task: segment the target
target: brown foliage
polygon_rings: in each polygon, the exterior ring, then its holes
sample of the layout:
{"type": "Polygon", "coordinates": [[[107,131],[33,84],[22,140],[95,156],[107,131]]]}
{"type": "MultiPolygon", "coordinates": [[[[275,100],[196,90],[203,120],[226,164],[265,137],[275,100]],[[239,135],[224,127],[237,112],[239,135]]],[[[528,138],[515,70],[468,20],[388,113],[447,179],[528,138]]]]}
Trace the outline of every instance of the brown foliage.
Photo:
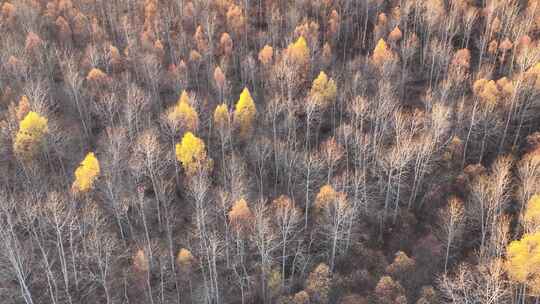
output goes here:
{"type": "Polygon", "coordinates": [[[222,34],[220,40],[220,48],[224,56],[229,57],[232,55],[233,49],[233,42],[229,34],[225,32],[225,33],[222,34]]]}

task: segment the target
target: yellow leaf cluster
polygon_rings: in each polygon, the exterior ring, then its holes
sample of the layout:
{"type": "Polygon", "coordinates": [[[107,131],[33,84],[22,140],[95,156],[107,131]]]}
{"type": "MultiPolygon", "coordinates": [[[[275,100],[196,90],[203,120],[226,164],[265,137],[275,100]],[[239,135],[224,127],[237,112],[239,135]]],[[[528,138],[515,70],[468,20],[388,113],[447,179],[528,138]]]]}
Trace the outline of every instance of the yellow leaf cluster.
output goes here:
{"type": "Polygon", "coordinates": [[[225,105],[224,103],[217,106],[214,112],[213,119],[214,119],[214,123],[217,129],[221,131],[226,130],[229,126],[230,118],[228,109],[226,103],[225,105]]]}
{"type": "Polygon", "coordinates": [[[244,139],[248,137],[252,129],[253,122],[256,116],[257,112],[254,102],[248,89],[244,88],[235,107],[234,116],[233,120],[235,125],[239,127],[240,132],[240,136],[244,139]]]}
{"type": "Polygon", "coordinates": [[[75,180],[72,187],[73,191],[77,193],[83,193],[89,191],[93,186],[100,173],[100,167],[98,159],[95,156],[93,152],[88,153],[75,172],[75,180]]]}
{"type": "Polygon", "coordinates": [[[525,234],[521,240],[514,241],[507,246],[507,254],[506,267],[509,278],[513,281],[526,285],[531,294],[536,296],[540,295],[540,232],[529,234],[525,234]]]}
{"type": "Polygon", "coordinates": [[[524,225],[528,231],[537,231],[537,228],[540,227],[540,195],[535,194],[528,201],[524,215],[524,225]]]}
{"type": "Polygon", "coordinates": [[[385,40],[381,38],[378,42],[373,52],[372,59],[373,64],[377,66],[381,66],[385,63],[394,59],[394,54],[390,49],[387,44],[385,40]]]}
{"type": "Polygon", "coordinates": [[[39,149],[44,137],[48,132],[48,121],[45,117],[41,116],[35,112],[30,111],[20,123],[19,130],[15,137],[14,146],[14,150],[17,155],[25,159],[29,159],[36,155],[39,149]]]}
{"type": "Polygon", "coordinates": [[[169,112],[167,116],[169,121],[172,125],[180,127],[187,131],[195,131],[198,127],[199,121],[198,114],[195,110],[189,103],[189,98],[187,92],[183,91],[180,97],[178,102],[169,112]]]}
{"type": "Polygon", "coordinates": [[[180,161],[185,171],[188,176],[192,176],[199,172],[209,169],[211,165],[211,161],[208,160],[205,147],[203,140],[197,137],[190,132],[186,132],[183,137],[180,143],[176,144],[176,156],[178,161],[180,161]]]}
{"type": "Polygon", "coordinates": [[[286,50],[286,56],[289,62],[293,64],[298,64],[296,65],[304,66],[308,64],[310,59],[310,50],[304,37],[300,36],[294,43],[289,44],[286,50]]]}
{"type": "Polygon", "coordinates": [[[328,77],[324,71],[321,71],[317,78],[313,82],[312,87],[310,92],[311,100],[318,106],[322,108],[327,108],[335,100],[337,92],[337,88],[334,80],[328,77]]]}

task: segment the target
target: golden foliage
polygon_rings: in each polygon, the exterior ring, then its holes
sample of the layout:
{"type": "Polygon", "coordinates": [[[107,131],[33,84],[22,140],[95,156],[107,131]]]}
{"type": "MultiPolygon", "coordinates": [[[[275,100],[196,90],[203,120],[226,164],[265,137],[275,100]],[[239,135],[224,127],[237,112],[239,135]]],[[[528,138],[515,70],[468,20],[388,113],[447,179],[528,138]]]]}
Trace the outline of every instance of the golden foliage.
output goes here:
{"type": "Polygon", "coordinates": [[[214,123],[216,127],[220,132],[225,130],[229,128],[230,124],[230,115],[226,104],[222,104],[218,105],[215,110],[213,116],[214,123]]]}
{"type": "Polygon", "coordinates": [[[191,50],[190,55],[189,57],[190,61],[195,63],[199,62],[202,58],[201,54],[196,50],[191,50]]]}
{"type": "Polygon", "coordinates": [[[273,54],[273,49],[271,46],[267,45],[265,45],[260,51],[258,55],[258,58],[260,62],[264,65],[267,65],[271,63],[272,62],[273,54]]]}
{"type": "Polygon", "coordinates": [[[378,42],[373,52],[372,59],[373,64],[377,66],[382,66],[386,62],[394,60],[395,56],[388,46],[385,40],[381,38],[378,42]]]}
{"type": "Polygon", "coordinates": [[[15,6],[9,2],[5,2],[2,6],[0,12],[1,12],[0,16],[2,17],[2,20],[6,20],[8,24],[9,23],[10,23],[14,20],[16,11],[17,10],[15,6]]]}
{"type": "Polygon", "coordinates": [[[183,137],[180,143],[176,144],[176,157],[178,161],[180,161],[185,171],[188,176],[193,176],[200,172],[203,172],[210,169],[213,163],[207,157],[206,149],[203,140],[197,137],[190,132],[186,132],[183,137]]]}
{"type": "Polygon", "coordinates": [[[530,232],[536,232],[540,226],[540,195],[536,194],[529,199],[526,207],[523,220],[524,220],[524,225],[526,230],[530,232]]]}
{"type": "Polygon", "coordinates": [[[190,105],[189,101],[189,97],[185,89],[181,94],[177,104],[170,109],[167,118],[169,122],[174,128],[179,127],[186,131],[196,131],[198,127],[199,121],[198,114],[194,108],[190,105]]]}
{"type": "Polygon", "coordinates": [[[86,78],[87,81],[97,85],[104,85],[108,83],[108,75],[99,69],[98,68],[94,68],[89,71],[89,72],[86,78]]]}
{"type": "Polygon", "coordinates": [[[321,188],[315,199],[315,204],[314,206],[316,215],[319,216],[325,211],[332,211],[341,213],[348,210],[349,205],[347,201],[346,194],[342,192],[336,192],[332,186],[327,184],[322,187],[321,188]]]}
{"type": "Polygon", "coordinates": [[[92,189],[92,188],[100,173],[100,167],[99,162],[95,156],[93,152],[88,153],[75,172],[75,180],[72,186],[72,190],[76,193],[83,193],[87,192],[92,189]]]}
{"type": "Polygon", "coordinates": [[[235,229],[237,233],[246,233],[250,231],[254,218],[253,214],[246,201],[242,198],[234,203],[233,207],[231,209],[228,214],[229,219],[231,226],[235,229]]]}
{"type": "Polygon", "coordinates": [[[19,130],[15,137],[14,146],[14,150],[16,154],[24,159],[29,159],[35,156],[39,150],[45,136],[48,132],[48,121],[45,117],[41,116],[35,112],[30,111],[20,123],[19,130]]]}
{"type": "Polygon", "coordinates": [[[289,44],[286,50],[286,57],[288,62],[292,64],[296,64],[300,66],[305,66],[309,64],[310,56],[310,50],[308,46],[306,41],[302,35],[293,43],[289,44]]]}
{"type": "Polygon", "coordinates": [[[188,249],[184,248],[183,248],[179,250],[179,251],[176,258],[176,263],[179,268],[183,271],[187,272],[191,271],[192,268],[194,263],[194,258],[192,254],[188,249]]]}
{"type": "Polygon", "coordinates": [[[133,266],[137,272],[146,272],[150,270],[149,259],[144,251],[145,250],[139,249],[133,258],[133,266]]]}
{"type": "Polygon", "coordinates": [[[316,105],[324,109],[331,105],[335,100],[337,93],[337,88],[335,83],[333,79],[329,79],[325,72],[321,71],[318,76],[313,82],[312,87],[310,93],[310,100],[316,105]]]}
{"type": "Polygon", "coordinates": [[[396,42],[400,41],[403,35],[401,31],[397,25],[389,34],[388,36],[388,40],[392,42],[396,42]]]}
{"type": "Polygon", "coordinates": [[[538,296],[540,295],[540,232],[536,232],[531,234],[526,234],[519,240],[511,242],[507,247],[506,268],[509,279],[518,283],[524,284],[528,287],[528,291],[533,295],[538,296]]]}
{"type": "Polygon", "coordinates": [[[309,295],[306,291],[302,290],[294,295],[293,299],[293,303],[296,304],[308,304],[310,303],[310,299],[309,295]]]}
{"type": "Polygon", "coordinates": [[[337,198],[338,194],[331,185],[327,184],[320,188],[319,193],[318,193],[315,200],[315,207],[317,210],[321,210],[325,208],[326,206],[337,198]]]}
{"type": "Polygon", "coordinates": [[[278,210],[286,210],[294,208],[294,204],[291,199],[287,196],[285,195],[281,195],[273,201],[273,206],[278,210]]]}
{"type": "Polygon", "coordinates": [[[321,263],[315,267],[315,268],[309,275],[306,281],[306,290],[310,296],[310,299],[316,303],[328,303],[330,290],[332,281],[331,277],[332,275],[329,266],[323,263],[321,263]]]}
{"type": "Polygon", "coordinates": [[[244,88],[236,104],[234,114],[233,120],[235,125],[239,127],[240,132],[240,136],[244,139],[248,137],[252,130],[253,122],[257,114],[257,112],[255,104],[248,89],[244,88]]]}
{"type": "Polygon", "coordinates": [[[476,96],[486,105],[490,107],[494,107],[500,101],[511,97],[514,93],[514,86],[511,80],[505,77],[504,77],[496,81],[484,79],[480,79],[474,82],[473,87],[473,91],[476,96]]]}

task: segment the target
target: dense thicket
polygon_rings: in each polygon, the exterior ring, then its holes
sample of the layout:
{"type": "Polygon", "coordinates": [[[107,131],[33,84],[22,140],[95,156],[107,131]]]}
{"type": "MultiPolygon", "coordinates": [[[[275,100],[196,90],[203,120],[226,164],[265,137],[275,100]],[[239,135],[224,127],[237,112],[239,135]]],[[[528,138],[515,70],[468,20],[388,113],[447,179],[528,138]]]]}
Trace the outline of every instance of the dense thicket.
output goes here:
{"type": "Polygon", "coordinates": [[[0,269],[0,298],[2,303],[134,303],[237,303],[326,304],[539,303],[540,291],[540,1],[536,0],[119,0],[0,0],[0,269]]]}

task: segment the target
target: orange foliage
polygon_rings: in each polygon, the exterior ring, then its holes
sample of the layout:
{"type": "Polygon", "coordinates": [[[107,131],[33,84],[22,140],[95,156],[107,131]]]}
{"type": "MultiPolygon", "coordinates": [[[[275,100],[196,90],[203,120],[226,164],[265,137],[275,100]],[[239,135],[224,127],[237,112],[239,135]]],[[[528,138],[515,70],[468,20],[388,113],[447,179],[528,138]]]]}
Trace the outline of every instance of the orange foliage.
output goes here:
{"type": "Polygon", "coordinates": [[[202,27],[202,26],[199,25],[196,30],[195,34],[194,35],[194,40],[196,44],[197,48],[197,49],[200,53],[204,54],[207,52],[208,48],[208,40],[206,35],[202,27]]]}
{"type": "Polygon", "coordinates": [[[389,34],[388,36],[388,40],[395,43],[401,40],[402,36],[403,36],[401,31],[397,25],[389,34]]]}
{"type": "Polygon", "coordinates": [[[228,215],[231,226],[235,229],[237,233],[248,233],[252,228],[251,226],[254,220],[254,216],[246,201],[242,198],[234,203],[233,208],[229,211],[228,215]]]}
{"type": "Polygon", "coordinates": [[[372,58],[371,58],[374,65],[379,67],[383,65],[387,62],[391,61],[395,59],[395,56],[388,46],[385,40],[381,38],[378,42],[373,52],[372,58]]]}
{"type": "Polygon", "coordinates": [[[265,45],[261,50],[258,55],[258,58],[260,62],[264,65],[268,65],[272,62],[273,54],[273,49],[271,46],[267,45],[265,45]]]}

